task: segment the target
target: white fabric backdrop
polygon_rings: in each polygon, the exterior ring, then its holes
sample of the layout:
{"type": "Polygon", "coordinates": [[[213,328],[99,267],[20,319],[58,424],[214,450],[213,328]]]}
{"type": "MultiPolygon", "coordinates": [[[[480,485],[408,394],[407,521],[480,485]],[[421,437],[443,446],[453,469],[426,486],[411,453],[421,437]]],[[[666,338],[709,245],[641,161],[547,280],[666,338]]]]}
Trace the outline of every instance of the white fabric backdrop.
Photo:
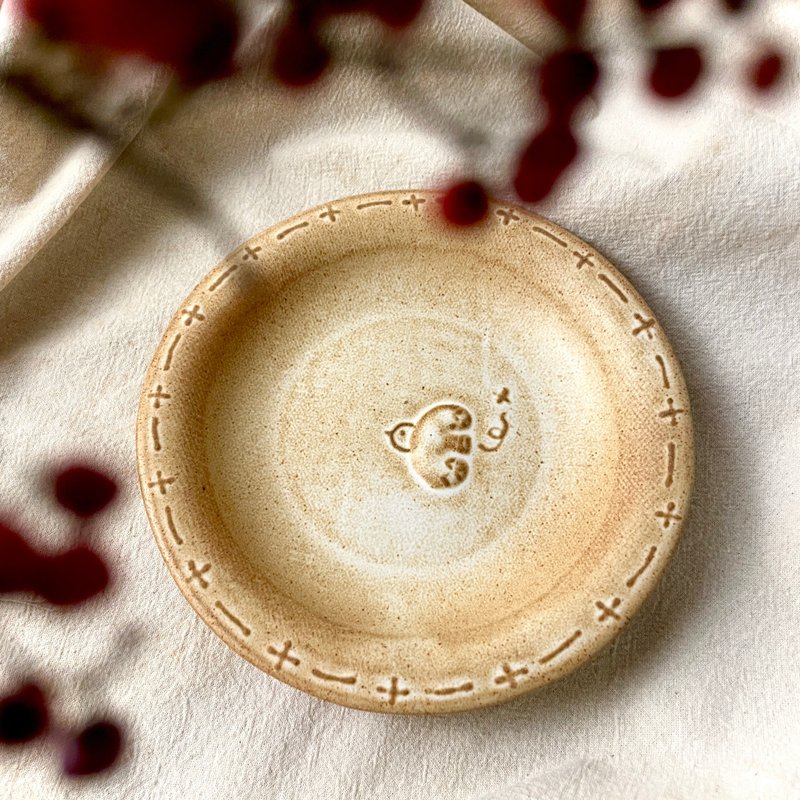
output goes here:
{"type": "MultiPolygon", "coordinates": [[[[69,521],[43,498],[42,471],[60,457],[84,453],[108,462],[122,478],[122,500],[95,525],[94,540],[115,566],[116,582],[107,598],[66,614],[15,598],[0,598],[1,692],[31,670],[52,686],[58,720],[71,725],[104,711],[123,721],[131,744],[117,771],[80,785],[59,777],[56,752],[43,745],[0,751],[0,798],[356,798],[478,800],[581,798],[791,798],[800,784],[798,637],[800,557],[796,551],[800,480],[800,387],[794,376],[799,347],[800,140],[796,124],[799,104],[790,98],[757,104],[736,88],[723,63],[735,55],[734,33],[696,12],[697,28],[719,34],[717,92],[668,114],[654,108],[622,75],[632,60],[624,21],[610,18],[602,31],[615,64],[598,107],[589,110],[584,128],[593,152],[542,211],[603,251],[629,276],[658,314],[683,364],[695,408],[697,476],[692,512],[679,553],[655,595],[612,648],[566,681],[504,706],[444,718],[401,718],[355,712],[310,698],[262,674],[227,649],[197,618],[173,583],[155,547],[136,488],[133,425],[141,378],[167,319],[192,287],[227,251],[258,230],[312,204],[358,192],[434,184],[461,166],[462,155],[420,118],[395,103],[376,77],[352,65],[304,101],[256,83],[208,87],[142,143],[189,177],[226,215],[217,227],[187,215],[136,177],[128,153],[104,177],[67,223],[0,294],[0,514],[13,514],[47,547],[67,541],[69,521]]],[[[486,126],[495,143],[483,169],[499,175],[529,124],[523,47],[458,0],[439,0],[414,55],[431,98],[486,126]]],[[[764,25],[797,47],[795,12],[778,4],[764,25]]],[[[16,236],[6,223],[0,241],[16,236]]]]}

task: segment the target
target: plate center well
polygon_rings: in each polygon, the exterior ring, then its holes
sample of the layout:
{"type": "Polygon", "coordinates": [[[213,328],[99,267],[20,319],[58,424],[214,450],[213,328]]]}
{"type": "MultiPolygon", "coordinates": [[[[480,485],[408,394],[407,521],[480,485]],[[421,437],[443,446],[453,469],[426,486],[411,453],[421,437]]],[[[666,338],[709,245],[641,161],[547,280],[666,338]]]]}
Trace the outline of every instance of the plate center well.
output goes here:
{"type": "Polygon", "coordinates": [[[310,515],[319,534],[377,564],[424,567],[463,558],[513,527],[526,506],[540,462],[539,419],[529,387],[489,338],[454,322],[416,316],[367,322],[338,336],[332,336],[287,377],[279,415],[280,483],[298,515],[310,515]]]}
{"type": "Polygon", "coordinates": [[[228,533],[239,551],[278,590],[326,619],[377,633],[433,633],[459,625],[486,624],[550,591],[597,539],[593,528],[580,523],[591,513],[602,519],[613,485],[611,466],[617,457],[616,421],[602,401],[609,391],[597,355],[570,318],[545,295],[540,298],[522,281],[498,291],[498,269],[465,255],[454,270],[447,254],[421,249],[415,252],[365,251],[307,270],[252,306],[227,334],[207,403],[206,452],[212,489],[228,533]]]}

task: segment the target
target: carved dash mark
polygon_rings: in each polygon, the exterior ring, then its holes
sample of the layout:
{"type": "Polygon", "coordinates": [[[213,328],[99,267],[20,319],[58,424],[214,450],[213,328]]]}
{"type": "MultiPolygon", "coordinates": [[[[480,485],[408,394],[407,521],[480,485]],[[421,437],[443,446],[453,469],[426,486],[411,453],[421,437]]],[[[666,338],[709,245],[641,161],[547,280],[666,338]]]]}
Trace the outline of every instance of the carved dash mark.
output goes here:
{"type": "Polygon", "coordinates": [[[339,683],[347,685],[355,685],[358,676],[350,675],[343,676],[331,674],[315,668],[314,667],[311,671],[314,676],[322,680],[339,683]]]}
{"type": "Polygon", "coordinates": [[[600,272],[596,277],[610,288],[619,298],[624,303],[628,303],[628,298],[620,288],[606,275],[600,272]]]}
{"type": "Polygon", "coordinates": [[[495,677],[494,682],[499,685],[501,684],[508,683],[510,689],[515,689],[518,685],[517,678],[521,676],[527,675],[529,671],[526,667],[522,667],[515,670],[508,663],[504,663],[501,667],[503,674],[495,677]]]}
{"type": "Polygon", "coordinates": [[[411,194],[409,198],[402,200],[402,205],[409,205],[413,206],[413,209],[416,213],[418,210],[418,206],[425,203],[426,201],[425,199],[416,197],[417,195],[411,194]]]}
{"type": "Polygon", "coordinates": [[[299,230],[308,226],[310,224],[306,221],[304,221],[288,228],[280,232],[276,235],[276,239],[280,241],[295,232],[299,230]]]}
{"type": "Polygon", "coordinates": [[[163,478],[161,470],[156,470],[156,479],[152,480],[148,483],[148,488],[158,488],[161,495],[167,495],[167,487],[176,481],[176,477],[163,478]]]}
{"type": "Polygon", "coordinates": [[[552,660],[570,647],[582,634],[582,630],[576,630],[572,635],[565,640],[554,649],[539,659],[539,663],[545,664],[552,660]]]}
{"type": "Polygon", "coordinates": [[[659,366],[661,371],[662,378],[663,388],[670,389],[670,383],[666,368],[666,365],[664,359],[661,355],[656,355],[655,359],[659,366]]]}
{"type": "Polygon", "coordinates": [[[498,217],[500,217],[504,226],[509,225],[513,221],[519,221],[520,218],[510,209],[499,209],[495,212],[498,217]]]}
{"type": "Polygon", "coordinates": [[[655,516],[663,521],[662,524],[665,530],[669,528],[675,522],[681,521],[683,519],[681,515],[674,513],[677,505],[673,502],[669,502],[666,507],[666,510],[655,512],[655,516]]]}
{"type": "Polygon", "coordinates": [[[211,584],[202,576],[211,569],[211,564],[208,563],[199,568],[194,560],[189,560],[187,564],[190,573],[187,577],[187,582],[190,583],[196,579],[201,589],[206,589],[211,584]]]}
{"type": "Polygon", "coordinates": [[[567,248],[567,243],[555,235],[545,229],[538,226],[535,226],[531,229],[535,232],[546,237],[555,242],[563,247],[567,248]]]}
{"type": "Polygon", "coordinates": [[[285,662],[295,666],[300,666],[300,659],[292,655],[291,652],[292,642],[289,641],[284,642],[282,650],[277,649],[271,645],[267,647],[267,652],[277,657],[276,662],[274,666],[275,670],[281,670],[285,662]]]}
{"type": "Polygon", "coordinates": [[[467,693],[473,691],[475,685],[470,681],[456,686],[443,687],[434,689],[426,690],[425,693],[429,695],[440,696],[448,696],[459,693],[467,693]]]}
{"type": "Polygon", "coordinates": [[[245,625],[242,621],[227,608],[221,601],[216,600],[215,605],[232,623],[238,627],[245,636],[249,636],[251,633],[251,629],[245,625]]]}
{"type": "Polygon", "coordinates": [[[676,444],[670,441],[667,446],[667,474],[665,480],[665,487],[669,488],[673,484],[676,450],[676,444]]]}
{"type": "Polygon", "coordinates": [[[626,584],[627,588],[632,588],[640,577],[647,569],[651,563],[657,551],[657,547],[652,545],[643,563],[632,576],[627,579],[626,584]]]}
{"type": "Polygon", "coordinates": [[[209,287],[209,291],[213,292],[233,274],[239,267],[238,265],[233,265],[223,272],[209,287]]]}
{"type": "Polygon", "coordinates": [[[621,603],[621,599],[615,596],[611,602],[610,606],[599,600],[595,602],[595,606],[601,613],[597,619],[602,622],[607,619],[611,619],[620,620],[621,618],[615,609],[619,607],[621,603]]]}
{"type": "Polygon", "coordinates": [[[163,366],[163,371],[168,371],[171,366],[175,350],[181,338],[182,334],[176,334],[168,350],[163,366]]]}
{"type": "Polygon", "coordinates": [[[410,691],[407,688],[399,689],[399,678],[392,676],[389,687],[377,686],[377,692],[388,695],[387,699],[391,706],[395,705],[398,697],[410,695],[410,691]]]}
{"type": "Polygon", "coordinates": [[[373,207],[380,206],[391,206],[394,202],[391,200],[380,200],[378,201],[372,201],[360,204],[356,206],[356,210],[362,210],[373,207]]]}
{"type": "Polygon", "coordinates": [[[151,421],[151,431],[153,443],[153,449],[157,452],[161,450],[161,444],[159,434],[159,418],[154,416],[151,421]]]}
{"type": "Polygon", "coordinates": [[[176,528],[173,517],[172,511],[170,506],[165,506],[165,514],[168,528],[174,539],[177,545],[183,545],[183,540],[176,528]]]}

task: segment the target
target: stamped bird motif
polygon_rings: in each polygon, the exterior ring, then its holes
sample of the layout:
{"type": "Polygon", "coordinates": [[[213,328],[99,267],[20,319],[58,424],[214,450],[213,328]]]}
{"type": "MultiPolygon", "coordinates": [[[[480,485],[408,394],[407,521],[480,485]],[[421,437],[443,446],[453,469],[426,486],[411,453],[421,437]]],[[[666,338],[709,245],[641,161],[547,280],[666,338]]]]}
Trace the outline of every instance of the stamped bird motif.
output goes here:
{"type": "Polygon", "coordinates": [[[423,411],[414,422],[400,422],[386,433],[393,448],[399,452],[407,455],[409,469],[416,480],[431,489],[439,491],[455,490],[463,486],[469,477],[472,466],[474,429],[472,415],[463,405],[456,403],[439,403],[423,411]]]}

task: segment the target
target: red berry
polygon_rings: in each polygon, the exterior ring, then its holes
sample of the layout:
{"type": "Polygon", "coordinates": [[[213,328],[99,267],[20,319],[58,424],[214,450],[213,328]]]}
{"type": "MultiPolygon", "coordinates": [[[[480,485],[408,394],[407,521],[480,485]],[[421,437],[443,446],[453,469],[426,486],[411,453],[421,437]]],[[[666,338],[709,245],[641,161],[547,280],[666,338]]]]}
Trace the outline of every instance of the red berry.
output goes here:
{"type": "Polygon", "coordinates": [[[568,127],[558,122],[553,122],[535,135],[521,155],[514,181],[515,190],[521,199],[528,202],[537,202],[543,199],[551,192],[560,176],[575,159],[579,151],[577,142],[568,127]]]}
{"type": "Polygon", "coordinates": [[[117,489],[116,483],[110,478],[91,467],[81,466],[73,466],[60,471],[55,479],[55,493],[57,501],[63,506],[78,516],[88,517],[100,511],[108,505],[116,495],[117,489]]]}
{"type": "Polygon", "coordinates": [[[224,0],[116,0],[23,0],[23,7],[28,16],[38,23],[51,39],[72,41],[82,46],[100,48],[113,52],[136,54],[173,68],[184,81],[195,83],[226,76],[233,69],[233,56],[239,35],[238,19],[231,5],[224,0]]]}
{"type": "Polygon", "coordinates": [[[548,107],[552,118],[569,118],[579,103],[590,93],[597,83],[599,75],[599,67],[592,53],[581,49],[568,49],[553,54],[539,67],[540,92],[548,107]]]}
{"type": "Polygon", "coordinates": [[[205,14],[197,18],[193,34],[188,40],[186,49],[177,63],[173,65],[185,83],[197,85],[212,80],[228,77],[234,72],[234,55],[240,35],[238,18],[232,9],[226,4],[213,4],[205,9],[205,14]]]}
{"type": "Polygon", "coordinates": [[[300,24],[296,21],[290,21],[277,36],[271,68],[274,75],[278,80],[288,86],[299,87],[308,85],[316,81],[324,72],[330,61],[330,54],[327,48],[319,39],[313,27],[300,24]]]}
{"type": "Polygon", "coordinates": [[[698,48],[690,46],[658,49],[653,54],[654,58],[649,77],[650,85],[654,93],[665,98],[677,98],[687,93],[695,85],[701,74],[703,67],[702,58],[698,48]]]}
{"type": "Polygon", "coordinates": [[[63,764],[64,770],[68,775],[81,776],[95,774],[111,767],[118,758],[122,748],[122,738],[120,729],[117,725],[107,720],[102,720],[89,725],[69,742],[64,753],[63,764]]]}
{"type": "Polygon", "coordinates": [[[750,0],[722,0],[724,7],[730,12],[736,14],[747,10],[750,4],[750,0]]]}
{"type": "Polygon", "coordinates": [[[35,577],[35,589],[46,600],[57,605],[72,605],[80,603],[105,590],[109,581],[109,574],[104,562],[96,553],[85,546],[81,545],[60,554],[43,558],[39,572],[35,577]]]}
{"type": "Polygon", "coordinates": [[[406,27],[412,23],[420,13],[426,0],[368,0],[365,4],[367,10],[388,26],[396,28],[406,27]]]}
{"type": "Polygon", "coordinates": [[[40,735],[47,728],[48,716],[47,707],[44,694],[36,684],[28,684],[23,686],[15,692],[0,699],[0,744],[20,743],[29,741],[40,735]]]}
{"type": "Polygon", "coordinates": [[[74,41],[79,39],[81,26],[78,12],[74,14],[66,3],[55,0],[22,0],[21,6],[25,14],[39,25],[47,36],[54,40],[63,40],[74,41]]]}
{"type": "Polygon", "coordinates": [[[759,57],[752,66],[750,78],[752,84],[758,91],[766,91],[772,89],[781,76],[783,65],[783,57],[778,52],[767,52],[759,57]]]}
{"type": "Polygon", "coordinates": [[[584,17],[587,7],[587,0],[539,0],[542,7],[569,32],[573,33],[577,32],[584,17]]]}
{"type": "Polygon", "coordinates": [[[442,200],[442,211],[445,218],[450,224],[461,226],[468,226],[476,224],[485,218],[488,212],[489,201],[487,193],[481,184],[474,180],[467,180],[452,185],[446,192],[442,200]]]}
{"type": "Polygon", "coordinates": [[[33,589],[35,584],[34,576],[41,563],[40,555],[31,548],[22,536],[0,522],[0,592],[28,591],[33,589]]]}

